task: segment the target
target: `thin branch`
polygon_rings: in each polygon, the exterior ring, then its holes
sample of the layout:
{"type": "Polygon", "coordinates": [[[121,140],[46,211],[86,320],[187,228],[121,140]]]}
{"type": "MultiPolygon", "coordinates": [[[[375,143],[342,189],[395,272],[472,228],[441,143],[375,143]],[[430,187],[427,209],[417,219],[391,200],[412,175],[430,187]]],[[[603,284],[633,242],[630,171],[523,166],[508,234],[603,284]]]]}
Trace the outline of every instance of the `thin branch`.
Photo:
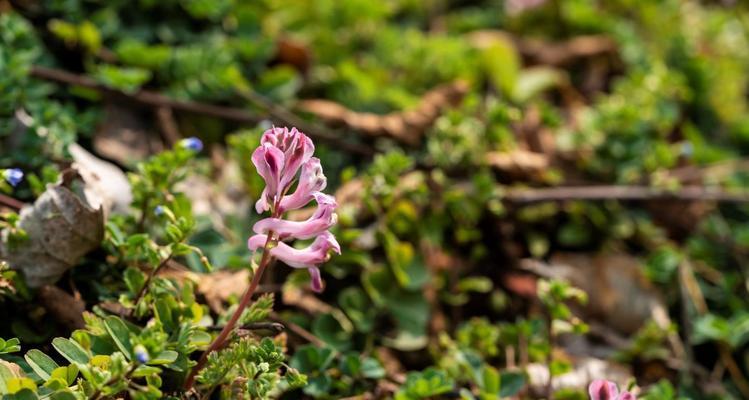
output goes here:
{"type": "MultiPolygon", "coordinates": [[[[160,93],[146,90],[140,90],[134,93],[128,93],[113,89],[94,80],[89,77],[68,72],[63,70],[40,66],[33,66],[31,70],[31,77],[88,88],[109,95],[123,98],[158,109],[166,107],[174,111],[181,111],[205,115],[246,124],[255,124],[261,121],[264,117],[252,114],[243,109],[227,107],[191,101],[181,101],[173,99],[160,93]]],[[[240,92],[243,97],[259,107],[265,110],[275,119],[283,124],[295,126],[313,138],[326,142],[348,152],[363,155],[374,155],[374,150],[368,146],[342,141],[340,137],[302,119],[291,112],[252,91],[240,92]]]]}
{"type": "Polygon", "coordinates": [[[138,304],[145,294],[152,280],[156,275],[172,258],[171,252],[157,267],[151,270],[146,280],[141,288],[137,294],[133,302],[134,304],[134,308],[137,308],[138,304]]]}
{"type": "MultiPolygon", "coordinates": [[[[272,331],[276,334],[282,333],[285,329],[284,324],[277,322],[254,322],[256,323],[251,323],[240,326],[236,329],[240,330],[246,330],[250,331],[255,330],[268,330],[272,331]]],[[[206,329],[213,331],[220,331],[225,327],[221,326],[212,325],[214,326],[208,326],[206,329]]]]}
{"type": "Polygon", "coordinates": [[[0,204],[16,210],[20,210],[26,204],[22,202],[21,201],[9,196],[0,193],[0,204]]]}
{"type": "Polygon", "coordinates": [[[243,123],[258,123],[262,118],[251,114],[243,109],[226,107],[191,101],[183,101],[175,100],[156,92],[142,90],[131,94],[110,88],[88,77],[68,72],[63,70],[39,66],[33,66],[31,70],[31,76],[36,78],[89,88],[107,94],[124,97],[136,102],[153,107],[168,107],[174,110],[184,111],[211,116],[243,123]]]}
{"type": "Polygon", "coordinates": [[[276,312],[271,312],[270,319],[277,322],[283,322],[288,330],[294,333],[298,336],[316,346],[320,347],[326,345],[323,341],[313,334],[302,327],[294,323],[289,321],[284,321],[276,312]]]}
{"type": "Polygon", "coordinates": [[[161,106],[156,109],[155,113],[158,124],[164,138],[170,146],[174,146],[181,138],[181,136],[171,108],[166,106],[161,106]]]}
{"type": "Polygon", "coordinates": [[[529,204],[547,201],[594,200],[630,200],[635,201],[654,200],[705,201],[732,202],[749,202],[749,192],[729,192],[698,186],[690,186],[674,190],[669,190],[646,186],[628,186],[605,185],[601,186],[568,186],[545,188],[509,189],[502,198],[508,202],[518,204],[529,204]]]}

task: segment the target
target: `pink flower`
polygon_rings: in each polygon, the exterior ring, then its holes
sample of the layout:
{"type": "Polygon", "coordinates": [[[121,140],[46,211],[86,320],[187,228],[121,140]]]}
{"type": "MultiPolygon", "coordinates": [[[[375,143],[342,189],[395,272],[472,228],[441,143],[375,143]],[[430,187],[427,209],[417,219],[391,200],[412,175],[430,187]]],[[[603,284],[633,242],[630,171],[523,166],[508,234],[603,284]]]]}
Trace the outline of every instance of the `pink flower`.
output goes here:
{"type": "Polygon", "coordinates": [[[282,211],[297,209],[303,207],[313,199],[313,193],[321,191],[325,189],[327,182],[318,158],[312,157],[302,165],[301,169],[300,178],[296,189],[294,193],[290,195],[284,196],[280,202],[280,207],[282,211]]]}
{"type": "MultiPolygon", "coordinates": [[[[334,236],[330,232],[326,231],[317,236],[309,247],[301,249],[294,248],[283,242],[278,242],[276,246],[270,249],[270,254],[293,268],[306,268],[310,272],[312,280],[312,289],[319,292],[322,288],[322,284],[318,267],[321,264],[329,260],[331,251],[340,254],[340,247],[334,236]]],[[[267,240],[267,235],[263,234],[258,234],[251,237],[248,241],[248,248],[253,251],[264,246],[267,240]]]]}
{"type": "Polygon", "coordinates": [[[618,390],[617,385],[613,382],[605,380],[594,380],[589,386],[588,390],[591,400],[636,400],[636,397],[632,394],[626,391],[620,394],[618,390]]]}
{"type": "Polygon", "coordinates": [[[319,159],[312,157],[314,146],[311,140],[295,128],[274,128],[264,131],[260,145],[253,153],[252,160],[266,184],[261,196],[256,203],[256,209],[259,213],[271,210],[272,216],[259,221],[252,227],[256,234],[248,239],[248,248],[254,251],[269,244],[265,251],[269,251],[271,256],[280,260],[293,268],[306,268],[311,275],[313,291],[322,291],[322,285],[319,266],[330,258],[331,251],[340,254],[340,246],[329,230],[337,221],[335,198],[321,192],[327,184],[319,159]],[[314,199],[317,203],[317,208],[313,215],[305,221],[291,221],[283,218],[283,212],[303,207],[314,199]],[[314,239],[305,249],[297,249],[285,243],[286,239],[314,239]],[[294,194],[287,195],[302,168],[294,194]]]}
{"type": "Polygon", "coordinates": [[[508,14],[512,16],[517,15],[525,11],[540,7],[548,0],[507,0],[505,3],[505,9],[508,14]]]}
{"type": "Polygon", "coordinates": [[[261,146],[253,152],[252,160],[258,171],[265,181],[266,187],[256,205],[256,211],[261,212],[266,211],[274,207],[279,198],[284,195],[295,178],[300,167],[310,159],[314,151],[314,145],[308,137],[296,129],[280,128],[275,127],[264,132],[261,141],[261,146]]]}
{"type": "Polygon", "coordinates": [[[278,235],[279,239],[283,240],[287,238],[306,239],[312,238],[326,231],[337,223],[337,215],[335,211],[337,204],[334,197],[328,195],[321,192],[315,192],[311,195],[316,199],[318,205],[316,210],[310,218],[304,221],[290,221],[279,218],[266,218],[256,223],[253,228],[255,233],[262,234],[272,231],[278,235]]]}

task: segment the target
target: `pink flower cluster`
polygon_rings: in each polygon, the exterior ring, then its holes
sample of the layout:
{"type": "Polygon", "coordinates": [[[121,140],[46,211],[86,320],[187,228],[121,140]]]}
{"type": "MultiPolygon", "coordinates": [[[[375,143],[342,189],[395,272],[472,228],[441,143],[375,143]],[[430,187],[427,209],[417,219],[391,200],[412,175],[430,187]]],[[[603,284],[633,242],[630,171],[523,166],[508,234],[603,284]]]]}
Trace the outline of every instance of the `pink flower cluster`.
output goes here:
{"type": "Polygon", "coordinates": [[[253,226],[254,235],[248,239],[248,248],[253,251],[265,246],[268,241],[277,242],[270,249],[270,255],[295,268],[306,268],[312,277],[312,289],[318,292],[323,289],[319,266],[329,259],[331,250],[340,254],[340,246],[329,230],[337,221],[335,198],[322,192],[327,183],[319,159],[313,157],[314,145],[306,135],[296,129],[274,128],[264,131],[260,145],[252,155],[252,160],[258,172],[264,179],[266,186],[255,206],[258,213],[270,211],[272,216],[259,221],[253,226]],[[313,200],[317,203],[317,208],[311,217],[303,221],[292,221],[283,219],[283,214],[287,211],[302,208],[313,200]],[[310,245],[303,249],[297,249],[284,242],[294,239],[314,239],[310,245]],[[294,193],[289,192],[297,178],[299,176],[294,193]]]}
{"type": "Polygon", "coordinates": [[[632,394],[626,391],[619,393],[617,385],[613,382],[605,380],[594,380],[589,386],[588,390],[591,400],[636,400],[636,397],[632,394]]]}

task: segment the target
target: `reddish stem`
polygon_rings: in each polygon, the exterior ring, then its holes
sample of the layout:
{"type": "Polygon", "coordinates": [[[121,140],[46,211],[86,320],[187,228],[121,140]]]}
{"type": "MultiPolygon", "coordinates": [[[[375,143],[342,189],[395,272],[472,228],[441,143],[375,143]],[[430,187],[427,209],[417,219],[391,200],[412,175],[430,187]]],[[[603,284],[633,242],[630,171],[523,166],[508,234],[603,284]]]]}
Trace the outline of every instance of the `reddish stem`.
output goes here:
{"type": "Polygon", "coordinates": [[[203,354],[196,365],[193,368],[185,382],[184,387],[186,391],[192,388],[197,373],[205,366],[209,354],[223,347],[226,341],[236,325],[243,312],[249,304],[265,270],[270,263],[269,246],[272,242],[273,232],[268,232],[267,240],[264,246],[263,253],[259,266],[249,286],[244,293],[238,306],[233,315],[209,347],[203,354]]]}

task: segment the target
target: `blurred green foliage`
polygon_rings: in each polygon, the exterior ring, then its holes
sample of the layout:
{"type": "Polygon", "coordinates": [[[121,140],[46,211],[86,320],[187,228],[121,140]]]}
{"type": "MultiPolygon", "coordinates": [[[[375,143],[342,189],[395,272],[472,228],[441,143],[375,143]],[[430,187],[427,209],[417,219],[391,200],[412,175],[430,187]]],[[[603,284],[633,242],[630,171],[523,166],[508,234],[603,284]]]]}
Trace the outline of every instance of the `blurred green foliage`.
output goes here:
{"type": "MultiPolygon", "coordinates": [[[[262,119],[268,115],[245,96],[250,90],[292,110],[299,99],[325,98],[357,111],[384,113],[412,109],[429,89],[460,78],[469,82],[470,90],[458,107],[440,113],[417,148],[406,148],[387,138],[366,143],[379,152],[372,160],[347,155],[333,145],[317,145],[332,189],[358,180],[361,205],[343,204],[337,234],[344,251],[324,267],[328,313],[316,315],[285,308],[278,314],[320,339],[324,346],[290,345],[269,339],[243,339],[213,356],[199,382],[216,396],[230,399],[238,390],[254,398],[273,397],[287,391],[316,398],[339,398],[377,391],[383,381],[400,384],[391,394],[399,400],[444,396],[490,399],[529,394],[530,376],[507,360],[522,348],[529,362],[546,363],[553,375],[570,370],[571,363],[551,357],[558,334],[584,334],[586,325],[573,316],[568,300],[583,297],[563,281],[541,281],[536,303],[520,299],[502,279],[517,257],[545,258],[562,251],[593,252],[622,248],[642,259],[645,278],[661,291],[672,318],[672,331],[647,323],[615,357],[634,366],[672,360],[667,342],[678,333],[700,368],[713,369],[717,360],[705,354],[726,348],[743,376],[749,375],[746,256],[749,252],[749,209],[743,205],[721,205],[695,216],[686,212],[679,215],[691,223],[685,234],[674,235],[662,220],[667,209],[619,202],[542,204],[512,210],[501,200],[509,186],[557,183],[644,184],[673,189],[683,184],[669,172],[683,167],[707,167],[700,184],[728,190],[747,189],[749,176],[737,166],[749,149],[748,83],[749,55],[749,10],[729,1],[551,0],[516,15],[501,1],[365,1],[116,0],[107,2],[48,0],[0,3],[0,168],[22,167],[29,178],[11,194],[29,202],[69,164],[68,143],[92,143],[112,99],[93,91],[34,79],[32,66],[46,66],[82,74],[107,87],[131,94],[145,88],[178,99],[242,108],[262,119]],[[516,179],[486,162],[487,152],[507,153],[529,147],[525,133],[534,120],[552,140],[558,159],[536,182],[516,179]],[[520,39],[560,42],[581,35],[603,35],[615,41],[615,54],[586,62],[539,66],[520,39]],[[383,347],[401,356],[405,375],[393,377],[375,351],[383,347]],[[505,34],[480,44],[474,33],[500,30],[505,34]],[[689,277],[703,299],[683,295],[689,277]],[[283,41],[297,47],[297,60],[281,52],[283,41]]],[[[168,259],[181,258],[194,270],[207,271],[211,263],[236,269],[247,263],[243,241],[257,215],[229,215],[219,228],[210,217],[192,215],[191,204],[174,186],[196,170],[189,152],[175,148],[138,165],[130,175],[135,197],[132,213],[110,218],[103,253],[87,258],[71,276],[92,304],[115,299],[148,325],[132,326],[100,311],[69,339],[58,339],[41,354],[31,349],[22,360],[12,338],[0,344],[0,358],[18,362],[31,379],[5,380],[9,372],[0,368],[0,392],[48,395],[57,392],[112,395],[128,389],[132,397],[158,398],[171,373],[189,369],[191,354],[206,344],[208,308],[168,279],[147,277],[168,259]],[[132,359],[139,344],[152,356],[151,365],[139,365],[132,359]],[[136,372],[143,388],[127,383],[136,372]],[[112,378],[119,386],[105,389],[112,378]]],[[[253,200],[263,188],[249,158],[266,123],[240,129],[234,123],[181,114],[179,129],[228,146],[228,158],[239,167],[241,190],[253,200]]],[[[636,369],[647,399],[742,398],[735,375],[718,376],[719,394],[682,369],[657,382],[636,369]]],[[[52,340],[54,324],[22,309],[0,312],[9,321],[0,334],[43,347],[52,340]]],[[[18,305],[31,298],[15,272],[0,268],[0,301],[18,305]]],[[[14,226],[18,216],[10,213],[0,219],[7,241],[24,239],[14,226]]],[[[272,299],[264,298],[245,322],[264,320],[272,307],[272,299]]],[[[291,273],[282,289],[300,291],[305,275],[291,273]]],[[[560,391],[557,398],[583,398],[579,390],[560,391]]]]}

